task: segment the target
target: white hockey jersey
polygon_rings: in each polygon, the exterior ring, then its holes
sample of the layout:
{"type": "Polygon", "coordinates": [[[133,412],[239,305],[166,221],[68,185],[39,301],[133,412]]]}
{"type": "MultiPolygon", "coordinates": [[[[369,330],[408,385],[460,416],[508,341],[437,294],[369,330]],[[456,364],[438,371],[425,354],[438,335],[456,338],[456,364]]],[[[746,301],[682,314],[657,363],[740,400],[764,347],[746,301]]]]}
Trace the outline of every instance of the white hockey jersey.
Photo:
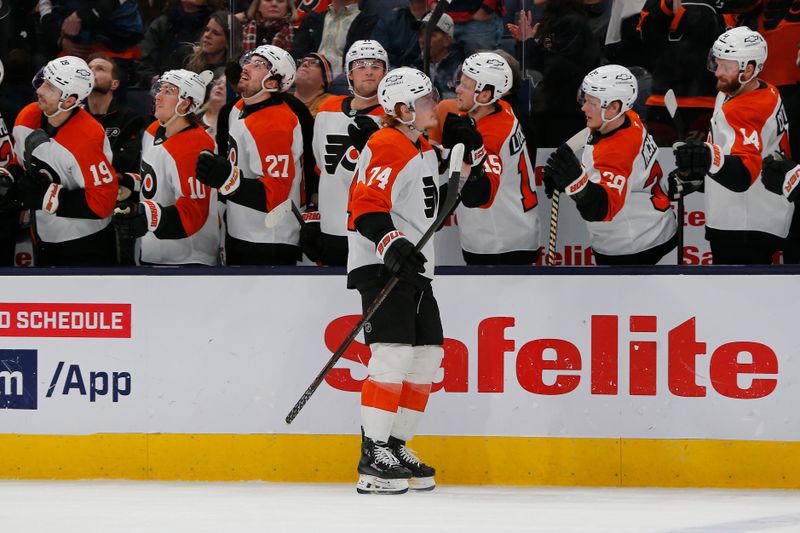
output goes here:
{"type": "Polygon", "coordinates": [[[270,99],[245,111],[241,98],[233,107],[229,117],[229,160],[239,167],[241,179],[258,179],[265,189],[267,202],[262,211],[239,204],[232,200],[227,203],[227,231],[233,238],[253,243],[264,243],[297,245],[299,241],[299,226],[294,217],[288,216],[271,228],[265,228],[265,213],[290,197],[297,206],[301,204],[300,190],[302,175],[303,138],[299,120],[286,103],[276,98],[270,99]]]}
{"type": "MultiPolygon", "coordinates": [[[[66,191],[83,189],[86,207],[99,218],[73,218],[51,214],[40,209],[35,213],[38,236],[45,242],[58,243],[85,237],[101,231],[110,224],[119,186],[115,171],[111,165],[112,153],[104,128],[86,111],[81,108],[60,127],[50,141],[39,145],[31,155],[40,160],[42,165],[66,191]]],[[[16,159],[23,162],[25,139],[33,130],[42,128],[43,115],[35,102],[26,106],[18,115],[12,132],[16,159]]]]}
{"type": "Polygon", "coordinates": [[[738,156],[749,172],[751,179],[751,187],[743,192],[731,191],[709,176],[705,181],[705,200],[706,226],[717,230],[740,231],[759,231],[785,238],[788,234],[794,209],[794,205],[781,196],[769,192],[763,185],[761,178],[762,158],[777,151],[789,155],[788,130],[788,120],[779,94],[774,86],[763,82],[761,87],[729,99],[722,92],[717,95],[708,141],[719,146],[723,154],[738,156]]]}
{"type": "Polygon", "coordinates": [[[540,247],[540,222],[538,212],[538,198],[535,190],[534,173],[526,146],[524,133],[509,104],[499,100],[500,111],[481,118],[477,123],[477,128],[483,137],[487,155],[484,165],[485,172],[492,184],[492,195],[488,203],[477,210],[461,206],[456,210],[462,250],[478,254],[495,254],[519,251],[533,251],[540,247]]]}
{"type": "MultiPolygon", "coordinates": [[[[420,137],[418,147],[396,128],[386,127],[373,134],[359,157],[355,178],[352,183],[348,203],[348,243],[349,251],[347,269],[349,274],[364,266],[380,264],[374,243],[356,231],[354,223],[362,214],[378,212],[389,213],[396,229],[401,231],[411,243],[417,243],[436,217],[438,206],[438,164],[436,154],[426,139],[420,137]]],[[[433,279],[435,260],[433,238],[420,250],[427,260],[423,276],[433,279]]]]}
{"type": "MultiPolygon", "coordinates": [[[[313,150],[319,171],[318,205],[320,216],[321,231],[326,234],[344,237],[347,235],[347,206],[349,189],[354,175],[359,154],[353,145],[348,133],[348,126],[354,123],[355,112],[349,107],[353,97],[341,96],[332,96],[320,105],[314,124],[313,150]]],[[[385,114],[381,106],[377,105],[366,113],[377,122],[385,114]]]]}
{"type": "Polygon", "coordinates": [[[595,144],[587,143],[582,156],[582,162],[590,181],[599,184],[606,192],[608,199],[608,213],[603,221],[587,222],[591,247],[603,255],[627,255],[641,252],[665,243],[676,234],[677,222],[666,193],[666,181],[657,159],[657,146],[634,111],[627,111],[626,116],[626,125],[606,136],[601,136],[595,144]]]}
{"type": "Polygon", "coordinates": [[[142,179],[141,198],[158,203],[162,208],[174,205],[178,212],[183,229],[187,236],[180,239],[160,239],[152,231],[137,240],[137,259],[145,263],[168,265],[195,264],[216,265],[219,247],[219,217],[217,207],[217,191],[202,184],[194,177],[197,157],[202,150],[215,150],[215,143],[202,127],[193,126],[168,138],[164,137],[163,129],[158,122],[154,122],[144,132],[142,142],[141,174],[142,179]]]}

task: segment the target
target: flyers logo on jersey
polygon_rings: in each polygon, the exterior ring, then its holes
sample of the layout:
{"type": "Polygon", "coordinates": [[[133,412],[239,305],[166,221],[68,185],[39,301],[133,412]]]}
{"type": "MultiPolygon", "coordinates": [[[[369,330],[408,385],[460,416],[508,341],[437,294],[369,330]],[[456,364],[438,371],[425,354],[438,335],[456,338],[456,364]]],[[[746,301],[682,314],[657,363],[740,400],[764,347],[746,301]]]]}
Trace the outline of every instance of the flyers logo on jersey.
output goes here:
{"type": "Polygon", "coordinates": [[[325,152],[324,156],[326,173],[334,174],[339,164],[346,170],[351,172],[355,170],[356,165],[359,153],[352,145],[352,141],[348,135],[330,134],[326,136],[325,152]]]}

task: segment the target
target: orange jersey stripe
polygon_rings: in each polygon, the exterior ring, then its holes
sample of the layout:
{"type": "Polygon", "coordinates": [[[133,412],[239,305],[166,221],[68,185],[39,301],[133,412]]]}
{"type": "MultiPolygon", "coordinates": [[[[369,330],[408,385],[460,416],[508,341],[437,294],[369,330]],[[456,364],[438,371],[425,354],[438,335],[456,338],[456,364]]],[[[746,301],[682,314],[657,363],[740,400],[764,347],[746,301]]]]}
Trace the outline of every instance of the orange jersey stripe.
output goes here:
{"type": "Polygon", "coordinates": [[[403,381],[402,390],[399,405],[401,407],[417,411],[424,412],[428,401],[431,389],[431,384],[420,384],[403,381]]]}
{"type": "Polygon", "coordinates": [[[371,407],[391,412],[396,412],[400,402],[401,394],[403,385],[398,383],[386,383],[374,381],[370,378],[367,378],[362,386],[361,405],[367,407],[371,407]]]}
{"type": "MultiPolygon", "coordinates": [[[[245,125],[255,141],[262,167],[260,181],[266,190],[267,204],[267,211],[271,210],[288,198],[295,178],[295,161],[292,149],[294,138],[294,130],[298,127],[299,121],[297,117],[285,102],[268,108],[270,121],[264,121],[264,113],[256,112],[245,118],[245,125]]],[[[238,104],[243,105],[241,99],[238,104]]]]}
{"type": "Polygon", "coordinates": [[[175,203],[184,229],[187,235],[192,235],[201,229],[208,218],[210,199],[211,195],[206,186],[195,180],[195,173],[196,163],[199,153],[203,150],[214,151],[215,143],[203,129],[198,127],[181,132],[167,141],[164,146],[174,161],[178,171],[178,178],[182,195],[175,203]]]}

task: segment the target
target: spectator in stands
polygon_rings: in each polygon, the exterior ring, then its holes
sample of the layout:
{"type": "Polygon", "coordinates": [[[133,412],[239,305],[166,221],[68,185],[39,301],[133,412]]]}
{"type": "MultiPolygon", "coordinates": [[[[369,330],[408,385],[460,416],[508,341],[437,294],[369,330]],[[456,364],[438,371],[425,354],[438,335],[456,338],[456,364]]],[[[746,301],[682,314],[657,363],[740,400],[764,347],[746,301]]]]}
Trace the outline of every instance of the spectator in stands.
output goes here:
{"type": "Polygon", "coordinates": [[[147,29],[141,45],[142,56],[138,65],[139,86],[149,88],[159,77],[164,71],[182,68],[187,58],[193,52],[192,43],[198,40],[212,12],[207,0],[180,0],[179,4],[173,6],[164,14],[155,19],[147,29]]]}
{"type": "MultiPolygon", "coordinates": [[[[429,76],[442,98],[451,98],[455,96],[458,72],[465,58],[461,44],[454,41],[454,21],[450,16],[444,13],[437,23],[431,35],[430,48],[430,69],[429,76]]],[[[424,37],[431,14],[430,13],[422,19],[418,34],[418,58],[414,65],[417,69],[422,70],[424,61],[422,55],[424,48],[424,37]]]]}
{"type": "Polygon", "coordinates": [[[212,14],[207,22],[200,41],[195,44],[193,53],[187,58],[185,68],[191,71],[199,73],[205,70],[214,70],[220,68],[224,68],[229,56],[237,57],[240,44],[241,27],[239,22],[234,16],[233,20],[235,41],[234,41],[234,50],[229,55],[230,29],[229,25],[230,21],[229,12],[225,11],[217,11],[212,14]]]}
{"type": "Polygon", "coordinates": [[[142,39],[144,32],[144,26],[135,0],[96,1],[92,0],[50,0],[53,9],[50,15],[42,20],[43,28],[50,36],[57,36],[58,55],[71,55],[85,59],[94,52],[104,53],[115,61],[120,72],[121,83],[116,96],[118,102],[125,103],[128,83],[134,60],[139,59],[140,51],[138,44],[142,39]]]}
{"type": "Polygon", "coordinates": [[[249,51],[263,44],[270,44],[291,52],[294,38],[294,23],[297,19],[297,12],[293,0],[253,0],[243,18],[243,32],[242,37],[243,51],[249,51]]]}
{"type": "Polygon", "coordinates": [[[227,102],[228,91],[227,90],[226,76],[222,70],[218,69],[215,73],[215,78],[212,83],[208,98],[200,111],[200,119],[207,132],[212,138],[216,136],[218,120],[222,109],[227,102]]]}
{"type": "Polygon", "coordinates": [[[320,13],[325,13],[332,0],[296,0],[295,6],[297,14],[297,18],[293,24],[295,28],[299,28],[304,18],[309,14],[313,12],[320,13]]]}
{"type": "Polygon", "coordinates": [[[539,147],[558,146],[585,126],[585,117],[574,97],[585,75],[600,63],[600,56],[581,0],[535,0],[535,4],[544,6],[543,18],[536,26],[532,25],[531,12],[520,11],[518,24],[508,24],[509,30],[518,42],[518,57],[525,47],[526,66],[542,73],[542,80],[535,88],[532,97],[532,117],[536,130],[535,144],[539,147]]]}
{"type": "MultiPolygon", "coordinates": [[[[292,54],[296,58],[302,58],[313,52],[318,52],[324,55],[329,61],[333,69],[334,78],[343,73],[343,62],[344,54],[356,40],[364,40],[369,39],[378,17],[374,14],[369,14],[361,11],[357,0],[333,0],[327,10],[323,13],[311,13],[304,18],[302,24],[296,33],[292,54]]],[[[346,84],[346,77],[342,76],[342,81],[346,84]]]]}
{"type": "Polygon", "coordinates": [[[302,59],[299,63],[295,80],[295,89],[294,96],[301,100],[308,108],[312,116],[316,117],[319,106],[333,94],[326,92],[333,79],[331,65],[323,54],[313,53],[302,59]]]}
{"type": "Polygon", "coordinates": [[[373,29],[371,39],[380,42],[388,54],[390,68],[413,65],[420,59],[419,35],[418,30],[420,21],[428,11],[428,4],[426,0],[409,0],[408,6],[396,8],[380,17],[373,29]]]}
{"type": "Polygon", "coordinates": [[[138,49],[134,49],[143,37],[144,28],[136,0],[123,0],[112,2],[99,2],[88,0],[55,0],[51,2],[53,10],[49,23],[60,25],[59,38],[60,48],[64,54],[86,58],[91,52],[100,51],[129,60],[138,57],[138,49]]]}
{"type": "Polygon", "coordinates": [[[468,56],[483,50],[498,49],[503,32],[503,25],[502,16],[504,8],[503,0],[453,0],[446,12],[451,16],[455,23],[455,30],[454,35],[455,41],[463,47],[465,55],[468,56]]]}
{"type": "Polygon", "coordinates": [[[141,133],[145,126],[144,118],[127,108],[117,104],[114,99],[114,93],[120,86],[120,72],[115,62],[105,54],[96,53],[89,56],[88,64],[95,77],[95,83],[85,105],[86,110],[104,127],[106,135],[110,143],[113,157],[112,164],[117,173],[132,172],[139,172],[139,167],[141,140],[141,133]]]}
{"type": "Polygon", "coordinates": [[[673,9],[673,0],[648,0],[642,12],[639,27],[646,63],[642,65],[652,73],[651,95],[647,100],[646,127],[659,146],[672,146],[679,138],[672,119],[664,106],[664,95],[670,88],[674,91],[686,129],[681,140],[691,139],[703,140],[707,134],[717,92],[715,75],[707,69],[707,53],[716,39],[725,29],[725,21],[713,1],[682,4],[676,13],[673,9]]]}

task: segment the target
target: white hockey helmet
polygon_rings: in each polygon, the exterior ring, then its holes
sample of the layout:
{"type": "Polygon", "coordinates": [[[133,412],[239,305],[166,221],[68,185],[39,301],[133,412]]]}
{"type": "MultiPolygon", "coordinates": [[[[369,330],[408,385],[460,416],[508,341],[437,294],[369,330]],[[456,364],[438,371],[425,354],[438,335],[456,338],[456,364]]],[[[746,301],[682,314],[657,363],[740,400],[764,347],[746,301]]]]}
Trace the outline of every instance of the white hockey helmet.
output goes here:
{"type": "Polygon", "coordinates": [[[83,59],[73,56],[64,56],[48,62],[36,75],[33,80],[33,86],[37,89],[46,81],[61,91],[61,103],[74,94],[79,102],[85,100],[91,92],[94,85],[94,74],[83,59]]]}
{"type": "Polygon", "coordinates": [[[348,50],[345,57],[345,68],[348,73],[351,69],[351,63],[360,59],[372,59],[382,61],[386,70],[388,67],[388,54],[380,43],[375,40],[356,40],[348,50]]]}
{"type": "MultiPolygon", "coordinates": [[[[278,91],[272,90],[268,92],[285,92],[291,87],[294,82],[296,71],[296,65],[294,60],[288,52],[274,45],[261,45],[244,55],[240,61],[243,65],[249,58],[255,55],[262,57],[269,63],[269,71],[263,80],[274,79],[278,79],[279,83],[278,91]]],[[[264,81],[262,81],[262,89],[264,85],[264,81]]]]}
{"type": "MultiPolygon", "coordinates": [[[[615,117],[607,120],[613,120],[632,108],[636,100],[638,91],[638,84],[636,78],[626,67],[619,65],[605,65],[595,69],[585,76],[579,90],[578,101],[582,106],[586,95],[595,96],[600,102],[600,106],[604,111],[613,101],[620,101],[621,105],[620,111],[615,117]]],[[[603,115],[605,121],[605,113],[603,115]]]]}
{"type": "Polygon", "coordinates": [[[199,74],[185,69],[178,69],[164,72],[157,82],[156,91],[162,83],[169,83],[179,88],[179,100],[191,99],[191,103],[189,108],[187,114],[194,114],[201,108],[206,98],[206,88],[213,78],[213,72],[206,70],[199,74]]]}
{"type": "Polygon", "coordinates": [[[462,66],[462,74],[476,81],[475,97],[488,86],[492,87],[492,97],[488,103],[476,105],[488,105],[498,100],[511,90],[513,82],[513,75],[512,70],[505,59],[497,54],[489,52],[478,52],[465,59],[462,66]]]}
{"type": "MultiPolygon", "coordinates": [[[[761,34],[744,26],[740,26],[727,31],[718,37],[714,43],[709,53],[708,69],[713,72],[717,71],[716,59],[732,60],[737,62],[741,74],[750,62],[755,62],[755,70],[752,79],[760,73],[763,68],[768,55],[768,44],[761,34]]],[[[740,82],[745,83],[741,78],[740,82]]]]}
{"type": "Polygon", "coordinates": [[[386,114],[390,116],[396,116],[396,104],[406,104],[413,113],[414,110],[414,102],[434,92],[430,78],[420,71],[409,67],[400,67],[389,72],[381,81],[378,88],[378,99],[386,114]]]}

